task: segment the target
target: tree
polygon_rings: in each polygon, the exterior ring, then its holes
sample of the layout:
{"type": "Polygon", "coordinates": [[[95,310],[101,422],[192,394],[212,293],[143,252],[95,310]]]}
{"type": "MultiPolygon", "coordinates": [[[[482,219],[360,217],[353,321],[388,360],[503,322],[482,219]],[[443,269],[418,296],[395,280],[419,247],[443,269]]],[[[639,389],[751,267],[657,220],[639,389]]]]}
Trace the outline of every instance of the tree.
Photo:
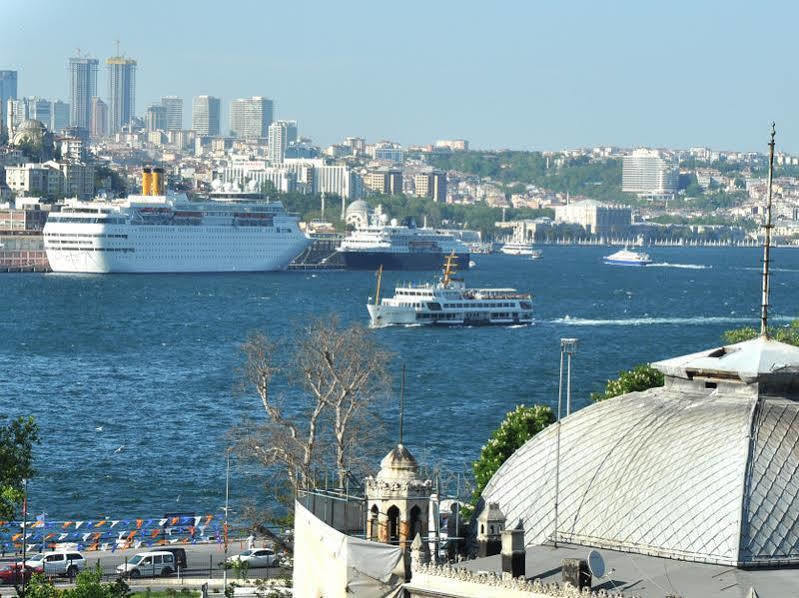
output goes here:
{"type": "Polygon", "coordinates": [[[376,426],[367,424],[374,419],[372,405],[388,388],[387,366],[390,355],[375,343],[364,328],[357,325],[341,328],[337,320],[333,318],[326,321],[318,320],[310,324],[291,350],[286,350],[272,342],[262,333],[251,334],[241,348],[244,355],[243,380],[244,387],[255,391],[265,412],[266,422],[257,425],[246,424],[233,430],[238,452],[246,457],[253,458],[277,474],[294,491],[315,487],[315,472],[329,465],[335,465],[340,484],[344,485],[348,473],[357,461],[358,448],[362,448],[376,426]],[[288,374],[293,386],[281,394],[273,393],[272,384],[277,374],[288,374]],[[279,362],[279,356],[290,354],[295,368],[290,369],[279,362]],[[334,449],[332,455],[323,453],[322,440],[329,440],[334,449]],[[289,397],[292,409],[286,409],[289,397]]]}
{"type": "MultiPolygon", "coordinates": [[[[786,326],[770,327],[768,330],[769,338],[788,344],[799,346],[799,320],[795,320],[786,326]]],[[[723,333],[723,341],[727,344],[733,344],[756,338],[761,333],[753,327],[743,327],[736,329],[728,330],[723,333]]]]}
{"type": "Polygon", "coordinates": [[[519,404],[514,410],[507,413],[505,418],[497,429],[495,429],[487,443],[482,447],[479,459],[473,463],[473,469],[475,481],[475,487],[472,498],[472,505],[477,505],[483,491],[491,478],[505,461],[519,448],[540,431],[555,421],[554,413],[550,407],[542,405],[524,406],[519,404]]]}
{"type": "Polygon", "coordinates": [[[362,326],[354,325],[344,329],[339,329],[337,320],[328,321],[317,320],[310,325],[300,343],[297,362],[302,375],[304,387],[314,399],[330,411],[332,419],[332,430],[335,443],[335,463],[340,487],[344,487],[349,468],[348,463],[359,459],[354,449],[363,444],[364,436],[371,428],[363,425],[370,415],[370,408],[375,399],[386,394],[391,383],[387,368],[390,354],[375,343],[371,334],[362,326]]]}
{"type": "Polygon", "coordinates": [[[35,472],[33,465],[33,445],[39,443],[39,429],[33,417],[24,417],[20,416],[6,425],[0,425],[0,520],[8,520],[12,519],[23,499],[23,481],[34,476],[35,472]]]}
{"type": "Polygon", "coordinates": [[[592,393],[590,398],[594,401],[603,401],[624,394],[631,392],[642,391],[652,388],[664,385],[664,375],[658,370],[647,364],[641,364],[630,370],[620,372],[618,378],[607,381],[606,387],[604,393],[592,393]]]}
{"type": "Polygon", "coordinates": [[[129,598],[131,594],[129,587],[122,578],[117,578],[114,582],[102,583],[102,570],[99,563],[92,569],[88,568],[79,573],[75,581],[75,587],[61,590],[55,587],[52,582],[40,574],[34,575],[25,590],[24,598],[129,598]]]}

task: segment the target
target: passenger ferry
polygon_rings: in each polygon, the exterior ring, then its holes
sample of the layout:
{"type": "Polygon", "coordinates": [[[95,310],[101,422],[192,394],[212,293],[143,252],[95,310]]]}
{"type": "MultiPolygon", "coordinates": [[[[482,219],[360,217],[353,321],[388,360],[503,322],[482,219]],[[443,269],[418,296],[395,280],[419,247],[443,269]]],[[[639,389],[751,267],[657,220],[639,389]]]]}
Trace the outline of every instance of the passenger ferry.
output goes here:
{"type": "Polygon", "coordinates": [[[517,255],[528,256],[532,259],[536,259],[541,257],[541,251],[534,248],[533,244],[526,242],[508,242],[503,244],[500,252],[510,255],[517,255]]]}
{"type": "Polygon", "coordinates": [[[531,324],[533,320],[532,296],[528,293],[519,293],[515,288],[467,288],[463,280],[453,276],[456,270],[456,256],[452,253],[446,257],[443,275],[439,281],[434,283],[404,285],[396,287],[394,296],[380,300],[380,286],[382,278],[382,269],[378,269],[378,281],[375,300],[370,297],[367,306],[371,327],[383,327],[397,325],[441,325],[446,326],[469,325],[502,325],[531,324]]]}
{"type": "Polygon", "coordinates": [[[280,202],[248,203],[214,201],[200,202],[189,201],[185,196],[166,196],[163,191],[146,184],[142,195],[133,195],[123,200],[107,201],[103,200],[89,201],[67,200],[61,211],[50,213],[43,230],[44,245],[51,269],[55,272],[81,273],[242,272],[284,270],[311,242],[299,228],[298,218],[287,213],[280,202]]]}
{"type": "Polygon", "coordinates": [[[625,247],[624,249],[603,258],[605,264],[625,266],[645,266],[652,263],[650,256],[646,253],[633,251],[629,250],[625,247]]]}

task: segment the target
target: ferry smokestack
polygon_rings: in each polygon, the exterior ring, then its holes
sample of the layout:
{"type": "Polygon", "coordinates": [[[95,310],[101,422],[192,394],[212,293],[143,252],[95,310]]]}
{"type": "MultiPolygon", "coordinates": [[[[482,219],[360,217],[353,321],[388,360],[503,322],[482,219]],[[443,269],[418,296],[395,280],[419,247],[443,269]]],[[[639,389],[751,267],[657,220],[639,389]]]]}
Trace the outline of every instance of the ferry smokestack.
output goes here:
{"type": "Polygon", "coordinates": [[[152,180],[151,195],[157,196],[161,196],[165,195],[165,189],[164,176],[165,172],[163,168],[157,167],[152,169],[152,180]]]}
{"type": "Polygon", "coordinates": [[[144,167],[142,170],[142,195],[145,196],[151,195],[152,183],[152,169],[148,167],[144,167]]]}

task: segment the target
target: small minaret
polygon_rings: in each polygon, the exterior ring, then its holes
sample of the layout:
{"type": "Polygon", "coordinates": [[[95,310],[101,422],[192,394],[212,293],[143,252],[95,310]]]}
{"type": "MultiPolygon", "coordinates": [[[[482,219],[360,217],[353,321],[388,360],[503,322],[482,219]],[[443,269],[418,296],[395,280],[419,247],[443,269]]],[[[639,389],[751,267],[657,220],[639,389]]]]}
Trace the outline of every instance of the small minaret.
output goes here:
{"type": "Polygon", "coordinates": [[[768,333],[767,324],[768,319],[769,287],[770,246],[771,240],[772,218],[772,203],[773,171],[775,140],[775,123],[772,124],[771,138],[769,144],[769,161],[768,182],[767,201],[764,228],[764,251],[762,277],[761,325],[761,336],[767,337],[768,333]]]}
{"type": "Polygon", "coordinates": [[[421,480],[418,474],[419,467],[416,460],[403,443],[404,391],[405,370],[403,365],[399,413],[399,442],[381,461],[381,467],[376,477],[368,476],[365,481],[368,516],[368,521],[366,533],[368,539],[400,546],[404,552],[410,543],[417,534],[426,538],[430,496],[432,492],[432,480],[421,480]]]}
{"type": "Polygon", "coordinates": [[[500,554],[502,545],[502,533],[505,528],[506,519],[504,514],[500,510],[499,503],[491,502],[481,512],[477,518],[477,529],[476,538],[478,546],[478,557],[483,557],[500,554]]]}

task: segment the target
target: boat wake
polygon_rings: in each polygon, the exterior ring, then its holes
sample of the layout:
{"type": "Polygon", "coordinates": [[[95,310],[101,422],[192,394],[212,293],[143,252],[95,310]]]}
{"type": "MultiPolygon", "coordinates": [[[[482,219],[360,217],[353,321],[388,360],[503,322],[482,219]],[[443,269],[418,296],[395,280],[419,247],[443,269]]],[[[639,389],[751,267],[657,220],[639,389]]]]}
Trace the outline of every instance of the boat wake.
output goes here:
{"type": "Polygon", "coordinates": [[[647,268],[662,267],[671,268],[690,269],[699,270],[704,269],[708,269],[712,268],[712,265],[696,264],[685,264],[677,263],[661,262],[659,263],[653,263],[648,265],[647,268]]]}
{"type": "MultiPolygon", "coordinates": [[[[769,267],[769,272],[783,272],[794,273],[799,272],[799,269],[793,268],[785,268],[769,267]]],[[[763,268],[753,267],[741,267],[736,269],[751,271],[761,272],[763,268]]]]}
{"type": "MultiPolygon", "coordinates": [[[[635,326],[705,324],[749,324],[754,326],[758,321],[757,316],[746,317],[732,316],[680,317],[643,317],[635,318],[601,319],[578,318],[567,316],[550,321],[552,323],[573,326],[635,326]]],[[[770,317],[771,321],[790,322],[795,318],[784,316],[775,315],[770,317]]]]}

